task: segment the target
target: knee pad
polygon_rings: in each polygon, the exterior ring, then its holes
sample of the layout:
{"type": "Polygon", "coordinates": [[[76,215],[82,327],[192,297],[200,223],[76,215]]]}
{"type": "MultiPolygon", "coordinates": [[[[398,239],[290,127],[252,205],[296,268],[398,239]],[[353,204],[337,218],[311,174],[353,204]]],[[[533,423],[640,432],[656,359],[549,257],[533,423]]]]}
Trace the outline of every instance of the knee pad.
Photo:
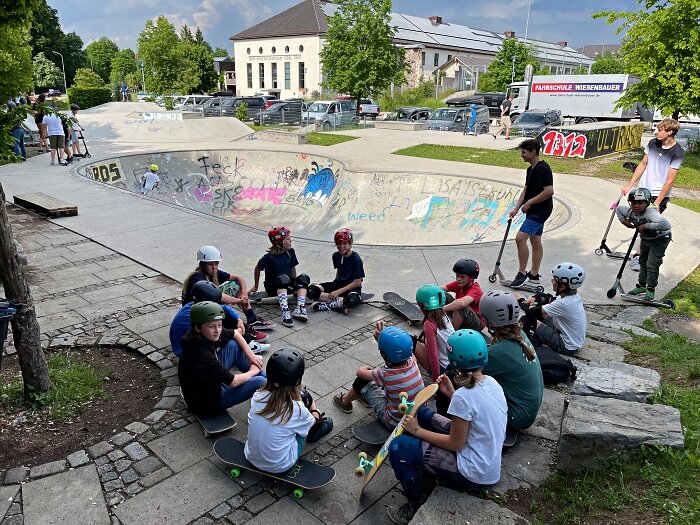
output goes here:
{"type": "Polygon", "coordinates": [[[353,308],[357,306],[361,303],[361,297],[359,293],[355,292],[349,292],[343,299],[343,306],[349,308],[353,308]]]}
{"type": "Polygon", "coordinates": [[[317,285],[310,285],[308,288],[307,293],[307,297],[312,300],[314,301],[318,301],[322,292],[322,288],[317,285]]]}
{"type": "Polygon", "coordinates": [[[297,290],[300,289],[305,288],[303,289],[308,289],[310,284],[311,284],[310,277],[306,274],[302,273],[296,278],[295,283],[295,287],[297,290]]]}
{"type": "Polygon", "coordinates": [[[277,284],[285,287],[289,285],[291,281],[288,275],[284,274],[280,274],[282,275],[277,276],[277,284]]]}
{"type": "Polygon", "coordinates": [[[389,460],[398,481],[406,481],[416,477],[418,471],[423,465],[423,454],[420,440],[407,434],[403,434],[394,438],[389,447],[389,460]]]}

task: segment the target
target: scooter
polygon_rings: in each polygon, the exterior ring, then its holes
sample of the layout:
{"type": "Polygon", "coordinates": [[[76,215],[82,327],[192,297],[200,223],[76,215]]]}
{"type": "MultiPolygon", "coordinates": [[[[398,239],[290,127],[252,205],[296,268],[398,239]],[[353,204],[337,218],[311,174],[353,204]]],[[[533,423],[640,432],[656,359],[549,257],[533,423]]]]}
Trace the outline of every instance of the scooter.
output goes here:
{"type": "MultiPolygon", "coordinates": [[[[613,250],[607,246],[607,237],[613,221],[615,218],[617,208],[622,197],[622,193],[611,206],[612,213],[603,236],[600,247],[595,250],[595,255],[600,256],[604,253],[609,257],[614,258],[621,259],[625,256],[624,252],[616,251],[613,250]]],[[[632,162],[625,162],[622,166],[632,172],[636,171],[637,164],[632,162]]]]}
{"type": "Polygon", "coordinates": [[[512,218],[509,218],[503,239],[500,248],[497,260],[492,274],[488,278],[489,282],[495,283],[498,278],[501,285],[515,289],[529,291],[533,293],[540,293],[544,292],[544,287],[540,285],[533,285],[526,282],[518,286],[513,286],[511,280],[506,280],[500,268],[502,256],[512,222],[512,218]]]}
{"type": "Polygon", "coordinates": [[[631,295],[625,292],[622,286],[621,281],[624,270],[636,241],[639,233],[636,229],[628,248],[625,254],[614,284],[607,292],[607,297],[611,299],[620,291],[620,296],[622,300],[630,302],[663,308],[672,309],[676,308],[675,302],[671,300],[660,301],[652,300],[647,300],[644,296],[638,295],[631,295]]]}

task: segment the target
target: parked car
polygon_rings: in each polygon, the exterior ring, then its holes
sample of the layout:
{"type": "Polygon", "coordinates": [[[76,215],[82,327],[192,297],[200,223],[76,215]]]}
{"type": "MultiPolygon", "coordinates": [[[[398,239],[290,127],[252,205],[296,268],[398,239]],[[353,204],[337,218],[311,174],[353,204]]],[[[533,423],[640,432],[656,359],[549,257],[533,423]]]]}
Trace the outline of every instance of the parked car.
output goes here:
{"type": "Polygon", "coordinates": [[[274,104],[274,103],[279,101],[276,96],[270,95],[260,95],[261,97],[265,99],[265,103],[263,109],[267,109],[274,104]]]}
{"type": "Polygon", "coordinates": [[[59,97],[63,94],[62,93],[60,90],[56,89],[48,89],[46,93],[46,97],[59,97]]]}
{"type": "MultiPolygon", "coordinates": [[[[251,119],[263,110],[266,100],[263,96],[250,96],[248,97],[240,97],[235,99],[233,103],[233,107],[236,108],[243,104],[247,104],[247,119],[251,119]]],[[[236,112],[234,108],[234,116],[236,112]]]]}
{"type": "MultiPolygon", "coordinates": [[[[451,107],[444,107],[435,110],[429,117],[427,122],[429,129],[434,130],[464,132],[467,125],[471,110],[471,108],[451,107]]],[[[490,121],[488,109],[486,106],[477,104],[477,120],[475,126],[475,131],[477,134],[488,133],[489,129],[490,121]]]]}
{"type": "Polygon", "coordinates": [[[695,145],[693,150],[697,152],[700,145],[700,125],[691,125],[683,124],[675,137],[675,139],[685,151],[689,151],[689,146],[691,146],[694,140],[695,145]]]}
{"type": "Polygon", "coordinates": [[[489,109],[489,114],[490,118],[499,118],[501,113],[500,106],[506,97],[506,93],[496,92],[477,92],[473,95],[462,97],[454,97],[445,101],[446,106],[456,106],[460,107],[464,106],[468,106],[472,103],[481,104],[487,106],[489,109]]]}
{"type": "Polygon", "coordinates": [[[307,106],[307,105],[306,101],[302,98],[291,98],[289,99],[284,99],[283,102],[297,102],[302,105],[302,110],[306,112],[307,106]]]}
{"type": "Polygon", "coordinates": [[[236,110],[235,101],[238,100],[234,97],[213,97],[199,106],[192,109],[194,111],[202,112],[204,117],[225,116],[235,116],[236,110]]]}
{"type": "Polygon", "coordinates": [[[380,112],[380,107],[374,100],[370,99],[360,99],[360,103],[357,107],[357,114],[360,118],[369,117],[375,119],[379,116],[380,112]]]}
{"type": "Polygon", "coordinates": [[[302,114],[302,123],[305,125],[312,125],[317,122],[321,123],[323,129],[332,129],[339,126],[359,123],[359,118],[356,113],[354,104],[350,101],[342,100],[331,100],[329,101],[316,101],[309,105],[306,112],[302,114]]]}
{"type": "Polygon", "coordinates": [[[178,98],[180,99],[175,102],[174,108],[175,110],[190,111],[195,107],[203,103],[208,99],[213,98],[209,95],[186,95],[178,98]]]}
{"type": "Polygon", "coordinates": [[[545,110],[531,109],[523,112],[513,119],[511,131],[511,135],[527,137],[536,137],[548,127],[554,127],[564,125],[560,110],[545,110]]]}
{"type": "Polygon", "coordinates": [[[235,93],[231,91],[220,91],[212,93],[211,94],[212,97],[235,97],[235,93]]]}
{"type": "Polygon", "coordinates": [[[278,101],[268,108],[255,115],[253,119],[254,124],[263,125],[291,125],[300,124],[302,119],[302,104],[298,102],[282,102],[278,101]]]}
{"type": "Polygon", "coordinates": [[[427,107],[401,107],[385,116],[384,120],[391,121],[426,121],[429,117],[433,110],[427,107]]]}

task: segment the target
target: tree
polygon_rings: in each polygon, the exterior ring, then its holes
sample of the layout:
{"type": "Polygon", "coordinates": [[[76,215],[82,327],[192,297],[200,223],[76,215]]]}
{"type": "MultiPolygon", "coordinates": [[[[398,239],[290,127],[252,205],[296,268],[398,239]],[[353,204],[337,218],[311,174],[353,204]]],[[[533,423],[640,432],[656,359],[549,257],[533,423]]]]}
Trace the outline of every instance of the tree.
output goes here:
{"type": "Polygon", "coordinates": [[[367,96],[375,97],[387,89],[392,83],[403,84],[408,70],[403,49],[395,46],[392,41],[397,29],[389,25],[391,6],[391,0],[340,0],[335,4],[339,7],[328,20],[328,30],[325,36],[326,40],[320,55],[323,71],[325,76],[324,87],[340,93],[350,94],[356,100],[367,96]]]}
{"type": "Polygon", "coordinates": [[[223,48],[219,47],[216,47],[213,52],[215,58],[216,57],[227,58],[230,56],[229,55],[228,51],[223,48]]]}
{"type": "Polygon", "coordinates": [[[77,87],[84,88],[99,87],[103,87],[105,83],[102,79],[97,73],[90,69],[85,68],[81,68],[77,70],[74,78],[74,82],[77,87]]]}
{"type": "Polygon", "coordinates": [[[51,61],[47,59],[43,52],[39,52],[33,59],[33,77],[36,90],[40,90],[40,88],[49,88],[63,85],[63,75],[61,70],[51,61]]]}
{"type": "MultiPolygon", "coordinates": [[[[83,49],[84,44],[81,38],[76,33],[72,32],[65,35],[61,44],[59,51],[63,54],[65,63],[65,69],[68,85],[72,84],[75,73],[78,69],[86,66],[86,55],[83,49]]],[[[57,57],[60,64],[60,57],[57,57]]]]}
{"type": "Polygon", "coordinates": [[[591,66],[591,73],[596,74],[621,74],[625,72],[623,61],[609,52],[597,55],[591,66]]]}
{"type": "Polygon", "coordinates": [[[129,75],[137,73],[137,69],[138,69],[133,50],[128,48],[118,51],[113,57],[110,66],[110,76],[109,83],[115,88],[119,85],[120,81],[127,78],[129,75]]]}
{"type": "Polygon", "coordinates": [[[179,45],[179,50],[182,54],[183,61],[189,73],[182,74],[183,80],[189,87],[189,91],[204,92],[208,91],[216,86],[218,77],[214,65],[214,54],[205,43],[198,43],[195,41],[181,41],[179,45]]]}
{"type": "Polygon", "coordinates": [[[23,24],[5,25],[0,32],[0,101],[5,101],[23,92],[31,90],[34,84],[32,74],[32,63],[31,48],[28,44],[29,32],[28,23],[23,24]]]}
{"type": "Polygon", "coordinates": [[[25,27],[25,23],[30,19],[34,0],[13,0],[8,2],[3,2],[3,4],[0,8],[0,27],[20,26],[25,27]]]}
{"type": "Polygon", "coordinates": [[[192,33],[188,25],[184,24],[181,29],[180,32],[180,40],[183,41],[188,41],[193,42],[194,38],[192,33]]]}
{"type": "Polygon", "coordinates": [[[138,53],[139,59],[144,61],[147,87],[148,91],[158,94],[172,94],[181,82],[181,78],[186,74],[191,74],[191,72],[183,72],[183,54],[178,48],[179,40],[174,27],[163,15],[159,15],[155,22],[148,20],[138,39],[138,53]]]}
{"type": "Polygon", "coordinates": [[[635,12],[604,11],[596,13],[592,17],[606,19],[608,24],[622,23],[617,29],[617,33],[624,33],[621,50],[621,57],[625,72],[638,78],[640,83],[629,86],[617,102],[617,107],[630,107],[639,102],[650,107],[654,106],[664,114],[671,114],[675,119],[681,114],[700,114],[700,57],[700,23],[700,3],[696,0],[638,0],[646,9],[635,12]]]}
{"type": "Polygon", "coordinates": [[[119,50],[117,45],[107,37],[103,36],[97,40],[90,43],[86,48],[86,52],[87,58],[93,71],[101,77],[105,83],[110,81],[111,63],[114,57],[119,50]]]}
{"type": "Polygon", "coordinates": [[[487,72],[486,78],[481,77],[479,81],[479,90],[484,91],[505,92],[509,84],[514,80],[518,81],[523,79],[525,71],[527,65],[532,65],[535,74],[544,73],[544,68],[540,66],[536,59],[534,49],[531,45],[519,42],[513,38],[509,38],[502,42],[501,48],[487,68],[487,72]]]}

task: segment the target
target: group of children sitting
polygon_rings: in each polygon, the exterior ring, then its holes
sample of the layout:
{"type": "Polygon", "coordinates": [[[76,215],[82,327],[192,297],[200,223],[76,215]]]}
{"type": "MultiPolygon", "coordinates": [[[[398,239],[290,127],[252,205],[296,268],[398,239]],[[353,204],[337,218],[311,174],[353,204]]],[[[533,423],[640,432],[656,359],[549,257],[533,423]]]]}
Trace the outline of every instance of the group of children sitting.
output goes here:
{"type": "MultiPolygon", "coordinates": [[[[401,420],[399,393],[406,392],[411,401],[425,385],[419,364],[439,386],[435,412],[425,406],[403,420],[404,434],[394,439],[389,450],[389,460],[409,502],[387,508],[389,516],[394,523],[407,524],[423,501],[422,474],[429,471],[442,484],[471,489],[497,484],[500,477],[502,447],[507,432],[526,429],[533,424],[541,404],[544,387],[541,370],[533,344],[546,344],[558,351],[572,353],[581,348],[585,335],[585,312],[577,290],[585,279],[583,268],[573,263],[561,263],[552,270],[553,295],[541,294],[529,300],[498,290],[484,294],[477,281],[480,266],[473,260],[463,259],[454,264],[455,280],[443,286],[425,285],[417,289],[416,300],[424,314],[423,332],[416,338],[397,327],[377,322],[374,334],[384,365],[374,368],[367,366],[358,369],[351,389],[337,394],[332,401],[342,412],[352,412],[354,400],[373,410],[379,420],[391,431],[401,420]]],[[[299,352],[286,348],[270,355],[266,368],[253,349],[262,350],[265,333],[275,325],[255,314],[248,295],[258,290],[261,271],[265,272],[264,290],[278,299],[283,325],[292,326],[295,319],[307,321],[306,298],[316,301],[312,309],[344,312],[361,302],[361,287],[364,274],[361,257],[352,250],[352,231],[343,228],[334,235],[337,252],[332,255],[336,279],[315,285],[306,274],[296,272],[297,261],[289,229],[281,227],[269,231],[271,247],[254,268],[254,286],[248,289],[242,277],[218,270],[222,254],[210,245],[198,250],[198,268],[187,277],[183,286],[183,306],[172,322],[170,335],[173,351],[179,358],[180,387],[188,407],[200,417],[213,417],[231,406],[251,399],[245,457],[257,467],[275,474],[288,470],[301,457],[305,441],[314,442],[331,431],[334,421],[320,412],[307,390],[302,387],[305,360],[299,352]],[[296,293],[297,305],[290,313],[288,297],[296,293]],[[232,308],[235,304],[242,310],[245,321],[232,308]]]]}

